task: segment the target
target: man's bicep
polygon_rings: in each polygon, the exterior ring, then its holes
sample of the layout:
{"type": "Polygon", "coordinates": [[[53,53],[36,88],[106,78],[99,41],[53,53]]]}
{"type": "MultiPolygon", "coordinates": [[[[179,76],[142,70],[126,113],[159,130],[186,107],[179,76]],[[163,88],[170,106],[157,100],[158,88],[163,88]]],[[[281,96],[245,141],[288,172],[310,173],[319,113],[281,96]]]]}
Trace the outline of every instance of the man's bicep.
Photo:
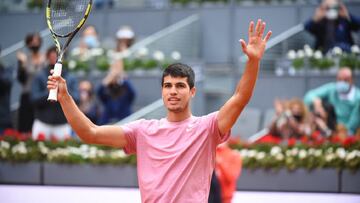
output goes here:
{"type": "Polygon", "coordinates": [[[245,106],[240,99],[235,96],[232,96],[221,108],[219,111],[217,119],[218,121],[218,125],[219,129],[222,134],[227,133],[232,127],[235,123],[240,114],[245,106]]]}
{"type": "Polygon", "coordinates": [[[94,144],[98,144],[103,145],[110,146],[118,148],[124,148],[127,144],[127,140],[125,136],[125,132],[123,128],[119,126],[113,125],[106,125],[102,126],[98,126],[96,130],[95,136],[93,140],[94,144]]]}

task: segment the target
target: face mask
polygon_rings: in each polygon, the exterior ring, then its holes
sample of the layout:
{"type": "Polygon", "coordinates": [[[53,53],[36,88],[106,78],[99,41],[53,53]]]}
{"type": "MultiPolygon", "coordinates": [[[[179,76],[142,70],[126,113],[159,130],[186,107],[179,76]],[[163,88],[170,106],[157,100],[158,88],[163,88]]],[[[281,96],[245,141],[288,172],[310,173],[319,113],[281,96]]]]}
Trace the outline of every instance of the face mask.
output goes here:
{"type": "Polygon", "coordinates": [[[343,94],[347,93],[348,92],[350,88],[350,84],[346,82],[342,81],[337,81],[336,84],[336,88],[338,92],[338,93],[343,94]]]}
{"type": "Polygon", "coordinates": [[[86,36],[84,39],[85,44],[90,48],[94,48],[98,46],[98,42],[96,37],[94,36],[86,36]]]}
{"type": "Polygon", "coordinates": [[[326,18],[329,20],[334,20],[338,18],[338,10],[333,8],[332,8],[328,10],[327,10],[326,14],[326,18]]]}
{"type": "Polygon", "coordinates": [[[29,48],[32,52],[36,53],[40,50],[40,46],[34,45],[36,46],[30,46],[29,48]]]}
{"type": "Polygon", "coordinates": [[[293,117],[297,122],[301,122],[302,118],[302,115],[293,115],[293,117]]]}

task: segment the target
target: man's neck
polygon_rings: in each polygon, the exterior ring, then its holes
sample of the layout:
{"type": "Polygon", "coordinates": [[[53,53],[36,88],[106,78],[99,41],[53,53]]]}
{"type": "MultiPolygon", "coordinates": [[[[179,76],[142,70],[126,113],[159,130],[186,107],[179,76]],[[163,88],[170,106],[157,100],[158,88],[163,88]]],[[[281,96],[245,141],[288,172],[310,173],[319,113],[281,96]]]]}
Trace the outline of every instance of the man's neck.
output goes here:
{"type": "Polygon", "coordinates": [[[172,112],[168,111],[167,116],[167,120],[170,122],[179,122],[185,120],[193,115],[191,114],[190,110],[187,111],[179,112],[172,112]]]}

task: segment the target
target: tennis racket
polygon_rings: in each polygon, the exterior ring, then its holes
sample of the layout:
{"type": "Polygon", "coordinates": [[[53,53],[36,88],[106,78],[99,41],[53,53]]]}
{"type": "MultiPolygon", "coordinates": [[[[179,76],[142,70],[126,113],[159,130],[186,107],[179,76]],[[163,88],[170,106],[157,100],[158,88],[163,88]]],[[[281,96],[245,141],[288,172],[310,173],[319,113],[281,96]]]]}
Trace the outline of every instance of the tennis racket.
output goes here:
{"type": "MultiPolygon", "coordinates": [[[[80,29],[84,24],[91,10],[92,4],[92,0],[47,0],[46,15],[47,24],[58,51],[58,57],[57,62],[54,67],[54,76],[60,76],[62,69],[62,61],[64,54],[70,43],[73,38],[80,29]],[[61,44],[61,40],[66,43],[61,44]]],[[[57,94],[58,88],[50,90],[48,98],[49,101],[57,101],[57,94]]]]}

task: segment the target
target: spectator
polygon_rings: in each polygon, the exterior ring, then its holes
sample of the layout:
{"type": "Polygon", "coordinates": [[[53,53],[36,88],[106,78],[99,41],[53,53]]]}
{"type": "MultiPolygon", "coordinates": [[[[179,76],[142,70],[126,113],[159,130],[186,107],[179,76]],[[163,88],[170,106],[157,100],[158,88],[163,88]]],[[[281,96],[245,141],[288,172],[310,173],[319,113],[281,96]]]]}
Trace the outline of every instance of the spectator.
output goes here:
{"type": "Polygon", "coordinates": [[[360,18],[353,15],[349,13],[345,5],[339,0],[323,0],[320,6],[316,10],[314,15],[311,19],[307,21],[305,25],[305,29],[311,33],[315,38],[315,49],[319,49],[325,53],[335,47],[339,47],[343,50],[347,52],[351,52],[351,46],[355,44],[351,34],[352,31],[358,31],[360,28],[360,18]]]}
{"type": "Polygon", "coordinates": [[[82,59],[86,59],[91,56],[89,51],[90,51],[95,48],[99,48],[100,46],[100,42],[97,31],[96,30],[94,26],[87,26],[82,33],[82,35],[78,47],[74,48],[71,53],[73,56],[77,56],[82,59]]]}
{"type": "MultiPolygon", "coordinates": [[[[324,101],[323,103],[324,111],[325,109],[324,114],[320,114],[315,112],[312,110],[311,122],[312,126],[312,131],[315,132],[319,132],[323,137],[327,137],[331,136],[336,132],[338,132],[338,128],[337,123],[335,111],[334,107],[330,104],[328,102],[324,101]]],[[[309,107],[312,108],[312,106],[309,107]]]]}
{"type": "Polygon", "coordinates": [[[79,104],[79,108],[93,123],[97,124],[100,117],[101,112],[100,107],[95,96],[92,83],[88,80],[84,80],[79,83],[80,102],[79,104]]]}
{"type": "Polygon", "coordinates": [[[10,109],[10,95],[12,83],[12,77],[11,77],[9,69],[5,69],[5,68],[1,62],[0,65],[0,136],[4,130],[8,128],[12,128],[11,116],[10,109]]]}
{"type": "Polygon", "coordinates": [[[307,106],[312,106],[314,112],[322,117],[326,117],[326,111],[324,107],[324,102],[331,104],[335,110],[336,118],[338,123],[344,125],[348,131],[349,135],[354,135],[356,129],[360,127],[360,89],[353,84],[352,72],[350,68],[344,67],[339,70],[337,74],[336,82],[325,84],[321,86],[306,93],[304,100],[307,106]]]}
{"type": "Polygon", "coordinates": [[[216,161],[215,170],[219,180],[221,188],[221,197],[222,203],[231,203],[236,187],[237,180],[241,173],[242,161],[240,155],[236,152],[231,149],[226,142],[217,147],[216,152],[216,161]]]}
{"type": "MultiPolygon", "coordinates": [[[[50,71],[54,66],[57,60],[57,54],[56,47],[52,47],[47,50],[46,55],[47,63],[48,63],[47,67],[42,69],[35,77],[32,86],[31,98],[34,105],[35,118],[33,126],[33,130],[32,135],[33,139],[37,139],[43,135],[46,139],[50,139],[54,138],[58,140],[63,140],[71,136],[71,127],[67,122],[59,103],[52,103],[46,100],[49,93],[47,89],[47,83],[48,75],[50,71]]],[[[69,91],[74,99],[75,101],[79,102],[78,85],[76,79],[72,75],[68,73],[65,67],[63,67],[62,75],[67,81],[69,91]]]]}
{"type": "Polygon", "coordinates": [[[307,107],[305,105],[301,100],[296,98],[289,101],[285,101],[275,100],[274,105],[276,113],[276,117],[272,123],[270,127],[270,133],[275,136],[282,138],[287,139],[291,137],[299,138],[304,135],[309,136],[311,133],[311,129],[307,107]]]}
{"type": "Polygon", "coordinates": [[[33,124],[34,118],[34,112],[32,104],[30,100],[31,85],[34,75],[44,66],[45,58],[43,54],[40,50],[42,44],[42,40],[39,34],[35,33],[31,33],[26,36],[25,41],[26,46],[30,53],[27,54],[20,52],[17,53],[18,66],[18,70],[17,79],[21,83],[22,87],[22,91],[20,100],[20,104],[18,112],[17,120],[18,130],[21,132],[30,132],[33,124]]]}
{"type": "Polygon", "coordinates": [[[132,111],[131,108],[133,102],[135,98],[135,91],[132,85],[129,80],[123,77],[121,73],[118,69],[112,68],[107,76],[103,80],[101,85],[97,92],[99,98],[103,105],[104,109],[100,120],[100,124],[104,124],[120,120],[130,115],[132,111]]]}
{"type": "Polygon", "coordinates": [[[135,34],[131,27],[127,26],[123,26],[117,31],[116,36],[117,41],[116,46],[116,52],[121,52],[126,50],[133,45],[133,44],[135,40],[135,34]]]}

